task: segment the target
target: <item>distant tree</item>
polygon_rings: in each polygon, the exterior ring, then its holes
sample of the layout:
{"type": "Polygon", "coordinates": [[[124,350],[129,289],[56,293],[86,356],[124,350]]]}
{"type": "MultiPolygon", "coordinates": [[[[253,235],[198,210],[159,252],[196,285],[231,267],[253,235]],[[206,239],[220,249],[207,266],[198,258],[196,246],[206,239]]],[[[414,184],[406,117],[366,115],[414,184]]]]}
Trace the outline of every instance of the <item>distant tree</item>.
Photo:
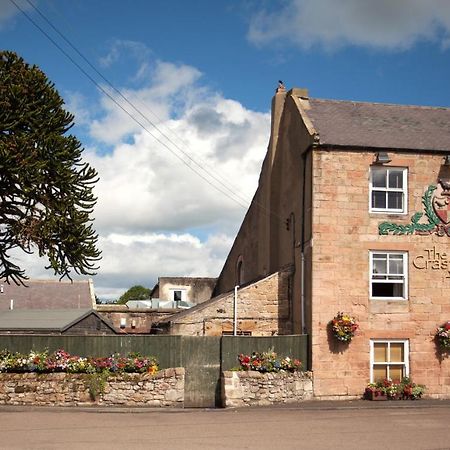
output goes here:
{"type": "Polygon", "coordinates": [[[117,304],[124,304],[130,300],[147,300],[151,298],[151,289],[144,287],[140,285],[135,285],[129,289],[121,296],[117,302],[117,304]]]}
{"type": "Polygon", "coordinates": [[[96,171],[81,159],[82,145],[75,136],[66,134],[73,125],[74,116],[62,108],[64,102],[51,82],[38,67],[29,65],[20,57],[11,51],[0,51],[0,277],[20,283],[27,279],[25,271],[11,260],[10,251],[18,248],[27,253],[38,252],[40,256],[48,256],[49,268],[62,277],[69,277],[72,269],[79,274],[91,275],[95,272],[100,253],[97,247],[97,235],[92,226],[90,215],[96,202],[92,189],[98,178],[96,171]]]}

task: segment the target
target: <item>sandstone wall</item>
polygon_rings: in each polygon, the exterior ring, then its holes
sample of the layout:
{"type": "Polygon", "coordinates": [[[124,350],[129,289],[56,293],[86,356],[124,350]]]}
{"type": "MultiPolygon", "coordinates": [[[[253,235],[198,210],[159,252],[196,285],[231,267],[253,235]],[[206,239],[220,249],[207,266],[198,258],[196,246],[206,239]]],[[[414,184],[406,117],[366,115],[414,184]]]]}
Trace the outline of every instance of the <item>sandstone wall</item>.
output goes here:
{"type": "MultiPolygon", "coordinates": [[[[104,392],[99,394],[96,400],[91,399],[92,383],[96,383],[93,375],[89,374],[50,373],[48,374],[26,373],[0,373],[0,404],[9,405],[67,406],[76,406],[96,404],[106,406],[137,406],[160,407],[184,407],[185,368],[175,368],[162,370],[153,375],[147,374],[123,374],[110,376],[105,383],[104,392]]],[[[98,386],[94,389],[98,390],[98,386]]]]}
{"type": "MultiPolygon", "coordinates": [[[[289,297],[289,285],[291,272],[287,271],[278,272],[250,285],[238,290],[237,313],[238,320],[237,327],[239,332],[245,332],[255,336],[267,336],[291,333],[291,301],[289,297]]],[[[233,304],[234,292],[226,294],[172,317],[170,333],[182,335],[201,335],[220,336],[223,332],[233,332],[233,304]]]]}
{"type": "Polygon", "coordinates": [[[312,296],[312,365],[315,394],[320,397],[360,396],[370,376],[370,339],[404,339],[409,341],[410,374],[415,383],[427,385],[427,394],[436,397],[450,397],[450,358],[442,358],[437,351],[433,338],[436,327],[450,320],[450,281],[448,269],[430,265],[427,269],[413,262],[426,260],[430,249],[434,249],[441,254],[450,254],[450,238],[446,235],[379,235],[378,225],[385,221],[408,225],[414,213],[424,211],[422,196],[430,184],[436,185],[439,178],[448,178],[442,155],[427,153],[419,155],[388,151],[392,161],[387,166],[408,168],[408,214],[402,215],[369,213],[369,172],[375,153],[367,151],[329,151],[314,151],[313,235],[314,233],[312,296]],[[371,300],[369,293],[369,250],[402,251],[408,252],[408,295],[406,300],[371,300]],[[361,328],[349,345],[335,343],[327,331],[327,323],[340,311],[355,315],[361,328]]]}
{"type": "Polygon", "coordinates": [[[283,403],[295,403],[312,399],[313,395],[313,389],[312,374],[307,372],[294,372],[262,373],[254,371],[224,371],[222,377],[222,398],[224,407],[262,406],[267,405],[283,403]]]}

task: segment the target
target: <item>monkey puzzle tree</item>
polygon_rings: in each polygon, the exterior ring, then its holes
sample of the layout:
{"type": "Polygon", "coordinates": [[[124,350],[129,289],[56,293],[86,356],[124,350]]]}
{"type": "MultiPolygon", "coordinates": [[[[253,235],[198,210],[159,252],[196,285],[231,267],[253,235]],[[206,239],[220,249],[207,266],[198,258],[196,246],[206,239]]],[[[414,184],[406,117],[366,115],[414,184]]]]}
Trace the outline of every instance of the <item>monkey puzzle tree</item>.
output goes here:
{"type": "Polygon", "coordinates": [[[11,250],[20,249],[28,253],[38,252],[40,256],[48,256],[49,267],[62,277],[70,277],[71,269],[80,274],[93,274],[100,256],[97,246],[98,237],[92,226],[90,215],[96,202],[92,190],[97,179],[97,172],[81,159],[82,147],[77,138],[67,133],[73,125],[74,116],[63,109],[64,102],[51,82],[38,67],[29,65],[14,52],[0,51],[0,278],[20,283],[27,279],[25,270],[12,261],[11,250]]]}

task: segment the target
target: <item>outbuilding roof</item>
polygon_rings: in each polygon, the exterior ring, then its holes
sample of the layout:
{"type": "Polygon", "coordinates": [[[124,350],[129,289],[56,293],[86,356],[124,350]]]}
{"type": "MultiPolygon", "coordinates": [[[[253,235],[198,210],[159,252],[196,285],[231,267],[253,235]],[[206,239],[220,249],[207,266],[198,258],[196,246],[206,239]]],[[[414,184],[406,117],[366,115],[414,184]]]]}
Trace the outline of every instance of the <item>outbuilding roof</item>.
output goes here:
{"type": "Polygon", "coordinates": [[[327,100],[310,98],[301,100],[301,104],[305,106],[304,112],[311,121],[318,135],[320,145],[413,150],[450,152],[450,108],[399,105],[395,104],[371,103],[347,101],[327,100]]]}
{"type": "Polygon", "coordinates": [[[63,332],[86,317],[92,314],[113,330],[115,329],[92,309],[60,309],[44,310],[35,309],[31,310],[18,310],[0,311],[0,331],[23,331],[27,330],[42,331],[58,331],[63,332]]]}
{"type": "Polygon", "coordinates": [[[13,300],[13,309],[92,309],[95,304],[92,281],[87,279],[70,281],[44,280],[35,279],[26,281],[27,286],[17,285],[13,283],[9,284],[0,279],[0,311],[10,309],[11,305],[11,300],[13,300]]]}

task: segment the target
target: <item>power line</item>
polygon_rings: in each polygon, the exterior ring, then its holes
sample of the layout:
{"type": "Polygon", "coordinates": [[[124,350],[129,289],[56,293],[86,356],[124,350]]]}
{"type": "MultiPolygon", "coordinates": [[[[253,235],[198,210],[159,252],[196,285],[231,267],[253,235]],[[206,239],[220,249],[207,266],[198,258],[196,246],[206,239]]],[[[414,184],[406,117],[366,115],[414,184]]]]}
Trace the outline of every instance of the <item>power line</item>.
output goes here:
{"type": "MultiPolygon", "coordinates": [[[[244,209],[248,209],[248,200],[241,196],[217,178],[224,178],[206,171],[206,169],[181,148],[154,123],[145,115],[106,78],[76,47],[69,39],[64,36],[30,0],[26,1],[52,29],[88,64],[91,69],[107,83],[113,91],[117,93],[126,103],[156,130],[181,153],[190,161],[188,162],[150,130],[139,120],[126,109],[106,90],[57,43],[37,22],[33,20],[29,14],[17,4],[15,0],[10,0],[23,15],[51,42],[100,90],[117,106],[128,116],[159,143],[168,150],[192,171],[210,185],[217,190],[244,209]],[[202,173],[193,167],[189,162],[191,162],[221,186],[220,187],[215,184],[202,173]],[[240,202],[245,201],[245,205],[240,202]]],[[[266,214],[274,216],[284,224],[285,220],[260,203],[255,201],[255,205],[262,210],[266,214]]],[[[147,108],[146,108],[153,116],[160,120],[157,115],[147,108]]],[[[173,134],[183,142],[174,132],[173,134]]]]}
{"type": "Polygon", "coordinates": [[[154,138],[154,139],[168,150],[190,169],[211,186],[223,194],[243,208],[247,210],[247,205],[242,204],[237,200],[229,195],[229,193],[223,190],[212,182],[189,164],[177,153],[149,129],[126,109],[106,90],[70,56],[59,44],[16,3],[15,0],[10,0],[27,18],[30,22],[44,34],[68,59],[99,89],[115,104],[144,130],[154,138]]]}
{"type": "MultiPolygon", "coordinates": [[[[208,166],[212,171],[214,169],[202,160],[203,166],[199,163],[173,141],[167,134],[163,132],[157,124],[153,122],[139,109],[118,89],[96,68],[60,30],[42,13],[38,7],[33,4],[30,0],[25,0],[51,28],[81,57],[96,74],[136,112],[164,137],[179,151],[201,170],[206,172],[204,165],[208,166]]],[[[247,204],[249,201],[234,191],[234,188],[231,188],[226,185],[227,180],[222,177],[216,172],[216,177],[214,174],[208,173],[208,175],[230,192],[234,196],[247,204]]],[[[144,108],[149,112],[158,120],[161,122],[163,121],[152,111],[148,108],[144,108]]],[[[173,134],[182,141],[174,132],[173,134]]]]}

